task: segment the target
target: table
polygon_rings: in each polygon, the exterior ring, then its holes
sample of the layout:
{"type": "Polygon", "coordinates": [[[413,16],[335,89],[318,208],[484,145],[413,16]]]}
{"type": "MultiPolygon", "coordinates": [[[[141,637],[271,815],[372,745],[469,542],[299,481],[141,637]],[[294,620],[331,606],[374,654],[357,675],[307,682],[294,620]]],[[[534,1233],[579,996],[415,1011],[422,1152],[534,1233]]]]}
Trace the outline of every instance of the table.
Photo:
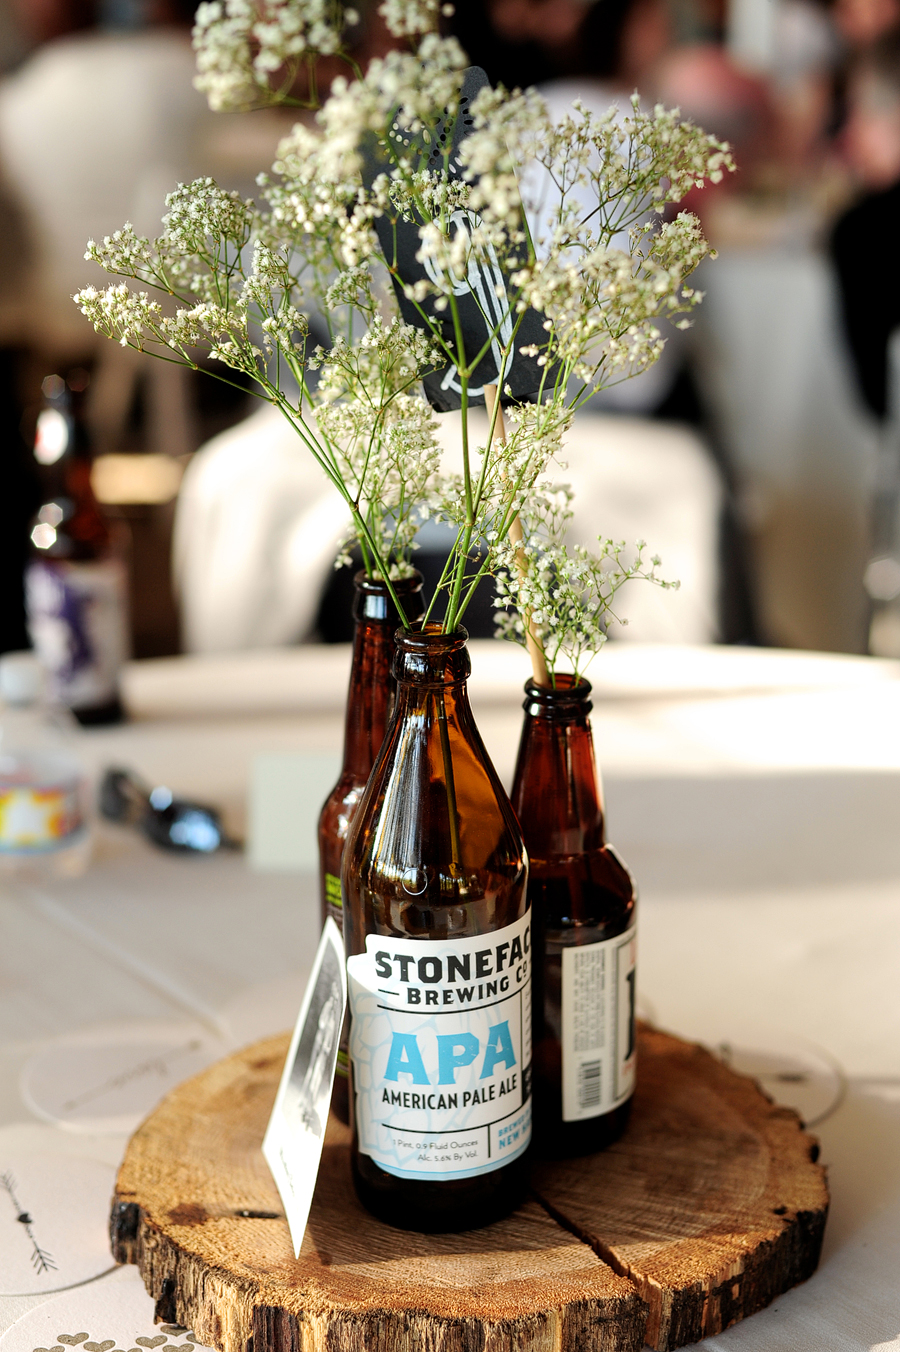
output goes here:
{"type": "MultiPolygon", "coordinates": [[[[767,1089],[798,1103],[817,1125],[834,1198],[819,1273],[766,1311],[705,1344],[725,1350],[900,1348],[900,997],[900,665],[871,659],[757,650],[610,645],[593,667],[595,741],[604,776],[610,836],[637,874],[642,894],[640,978],[642,1009],[663,1027],[707,1043],[763,1074],[767,1089]]],[[[126,830],[101,828],[94,862],[83,878],[26,888],[0,882],[0,1130],[116,1162],[125,1141],[121,1132],[75,1134],[36,1121],[20,1095],[19,1078],[29,1059],[77,1026],[151,1020],[194,1029],[225,1050],[292,1022],[317,936],[316,884],[311,874],[252,873],[240,855],[184,860],[165,857],[126,830]]],[[[126,672],[125,691],[133,722],[83,734],[84,755],[96,766],[125,762],[181,791],[224,804],[233,829],[242,829],[248,767],[259,752],[292,750],[321,757],[339,751],[348,651],[312,648],[138,663],[126,672]]],[[[472,702],[487,746],[508,783],[515,759],[525,658],[507,645],[473,644],[472,702]]],[[[46,1297],[0,1297],[0,1332],[46,1297]]],[[[93,1288],[123,1279],[112,1273],[93,1288]]]]}

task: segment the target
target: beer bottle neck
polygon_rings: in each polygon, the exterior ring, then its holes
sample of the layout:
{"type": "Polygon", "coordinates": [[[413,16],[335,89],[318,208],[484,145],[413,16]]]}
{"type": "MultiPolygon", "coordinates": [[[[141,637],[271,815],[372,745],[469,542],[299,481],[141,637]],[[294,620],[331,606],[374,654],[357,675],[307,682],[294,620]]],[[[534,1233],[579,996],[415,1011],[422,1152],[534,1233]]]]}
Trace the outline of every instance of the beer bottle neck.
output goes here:
{"type": "Polygon", "coordinates": [[[430,624],[423,630],[397,631],[393,670],[397,683],[399,715],[412,714],[423,707],[428,695],[439,695],[440,715],[449,725],[474,726],[467,695],[467,679],[471,672],[471,662],[467,647],[468,633],[461,627],[452,635],[443,634],[437,624],[430,624]]]}
{"type": "MultiPolygon", "coordinates": [[[[395,631],[400,623],[400,618],[386,585],[359,572],[354,580],[355,590],[353,609],[355,627],[350,682],[348,691],[344,745],[343,776],[361,784],[367,780],[383,741],[394,700],[394,684],[391,673],[395,631]]],[[[393,586],[409,620],[419,620],[424,610],[421,573],[415,572],[411,577],[394,581],[393,586]]]]}
{"type": "Polygon", "coordinates": [[[525,719],[515,775],[512,798],[530,854],[536,859],[567,857],[602,848],[605,842],[603,812],[597,776],[589,714],[591,685],[565,674],[558,676],[555,689],[526,683],[525,719]]]}

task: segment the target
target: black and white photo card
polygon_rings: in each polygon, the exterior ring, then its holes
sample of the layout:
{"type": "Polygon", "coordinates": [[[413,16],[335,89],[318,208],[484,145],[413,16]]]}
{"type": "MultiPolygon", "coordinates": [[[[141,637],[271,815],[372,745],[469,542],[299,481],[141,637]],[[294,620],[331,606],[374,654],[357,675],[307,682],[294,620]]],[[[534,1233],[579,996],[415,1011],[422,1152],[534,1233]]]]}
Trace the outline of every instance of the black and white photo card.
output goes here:
{"type": "Polygon", "coordinates": [[[342,936],[331,917],[326,921],[262,1147],[284,1205],[296,1256],[299,1255],[315,1187],[329,1111],[339,1043],[347,996],[346,971],[342,936]]]}

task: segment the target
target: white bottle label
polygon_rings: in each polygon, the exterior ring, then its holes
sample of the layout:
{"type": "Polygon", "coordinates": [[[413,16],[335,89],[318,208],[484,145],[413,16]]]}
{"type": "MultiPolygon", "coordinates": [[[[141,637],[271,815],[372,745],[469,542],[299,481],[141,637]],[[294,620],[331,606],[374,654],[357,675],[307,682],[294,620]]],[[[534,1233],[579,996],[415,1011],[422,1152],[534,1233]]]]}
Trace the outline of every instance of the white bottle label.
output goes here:
{"type": "Polygon", "coordinates": [[[117,558],[86,562],[33,561],[26,571],[26,599],[30,634],[36,650],[49,675],[52,697],[73,708],[87,708],[113,701],[117,692],[119,670],[128,653],[126,584],[124,568],[117,558]]]}
{"type": "Polygon", "coordinates": [[[81,811],[81,784],[77,781],[42,785],[16,784],[0,776],[0,855],[23,855],[47,853],[67,846],[83,830],[84,822],[81,811]]]}
{"type": "Polygon", "coordinates": [[[387,1172],[403,1178],[436,1180],[473,1177],[506,1165],[526,1149],[531,1139],[531,914],[502,930],[471,938],[442,941],[366,936],[366,952],[348,959],[349,995],[352,1016],[350,1048],[355,1094],[359,1149],[387,1172]]]}
{"type": "Polygon", "coordinates": [[[617,1107],[633,1093],[636,1067],[635,1030],[636,927],[614,938],[593,944],[562,948],[562,1001],[561,1016],[562,1068],[562,1120],[577,1121],[599,1116],[617,1107]]]}

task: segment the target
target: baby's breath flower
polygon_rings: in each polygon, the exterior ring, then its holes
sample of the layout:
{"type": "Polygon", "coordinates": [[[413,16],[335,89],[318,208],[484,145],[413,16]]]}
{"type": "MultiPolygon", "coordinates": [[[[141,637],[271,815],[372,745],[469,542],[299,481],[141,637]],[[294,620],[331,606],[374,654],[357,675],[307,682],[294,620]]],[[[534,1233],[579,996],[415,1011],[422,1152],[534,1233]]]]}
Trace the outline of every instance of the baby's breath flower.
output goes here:
{"type": "Polygon", "coordinates": [[[221,190],[210,177],[195,180],[190,185],[180,184],[166,198],[167,213],[163,216],[164,233],[160,240],[186,254],[202,254],[206,248],[221,241],[241,248],[247,242],[255,219],[255,209],[252,201],[242,199],[239,193],[221,190]]]}
{"type": "Polygon", "coordinates": [[[255,11],[254,0],[205,0],[196,11],[193,38],[197,59],[197,74],[194,81],[196,88],[206,94],[211,108],[216,111],[238,110],[253,106],[259,100],[261,92],[253,71],[250,40],[255,11]]]}
{"type": "Polygon", "coordinates": [[[572,492],[568,485],[542,484],[531,496],[522,518],[524,537],[519,547],[506,540],[495,546],[496,580],[495,618],[497,636],[526,644],[525,615],[529,618],[530,633],[538,639],[554,679],[561,661],[578,678],[607,640],[610,623],[628,624],[614,609],[616,594],[625,583],[639,577],[667,589],[678,589],[679,583],[662,580],[656,571],[662,561],[654,555],[648,564],[644,559],[645,541],[639,540],[628,558],[625,543],[598,537],[599,550],[595,552],[580,544],[569,546],[565,538],[571,517],[572,492]]]}
{"type": "Polygon", "coordinates": [[[640,553],[626,566],[621,546],[602,541],[599,555],[566,546],[560,535],[568,510],[566,495],[535,487],[559,453],[572,415],[593,392],[646,368],[664,348],[665,320],[684,325],[702,295],[689,285],[690,274],[710,251],[695,217],[682,213],[664,221],[659,213],[699,181],[717,181],[733,167],[728,147],[661,107],[646,110],[637,99],[597,117],[577,104],[556,124],[538,93],[483,89],[470,107],[471,131],[460,143],[452,136],[467,59],[456,41],[437,32],[441,0],[382,0],[381,13],[403,47],[371,61],[357,78],[342,34],[358,17],[337,0],[203,0],[196,15],[197,82],[214,108],[248,108],[292,99],[299,68],[327,55],[347,59],[312,123],[300,123],[282,140],[271,173],[259,177],[259,205],[204,178],[170,193],[159,239],[140,238],[129,224],[87,247],[86,257],[120,280],[102,290],[85,286],[75,299],[97,330],[124,344],[194,366],[204,353],[226,380],[231,369],[249,376],[260,396],[279,407],[347,502],[367,569],[388,577],[409,568],[415,530],[424,512],[455,524],[458,542],[447,573],[447,627],[456,627],[482,575],[499,568],[505,596],[540,627],[553,654],[580,656],[602,643],[615,591],[628,576],[659,578],[640,553]],[[463,450],[463,471],[438,480],[434,419],[418,388],[423,376],[445,372],[453,390],[479,402],[490,362],[509,402],[507,435],[463,450]],[[477,360],[459,337],[460,297],[485,325],[477,360]],[[509,533],[517,514],[528,523],[523,551],[531,562],[524,581],[510,566],[509,533]],[[391,242],[403,229],[416,262],[403,277],[391,242]],[[329,333],[320,347],[309,343],[310,329],[329,333]],[[530,402],[515,406],[513,388],[527,389],[530,402]],[[534,386],[515,384],[524,365],[534,386]]]}
{"type": "Polygon", "coordinates": [[[150,245],[148,239],[137,236],[130,222],[126,222],[124,226],[98,244],[93,240],[88,240],[84,259],[96,262],[107,271],[135,275],[150,263],[150,245]]]}
{"type": "Polygon", "coordinates": [[[441,0],[385,0],[379,7],[379,12],[384,18],[389,31],[395,36],[400,37],[416,36],[436,30],[441,0]]]}
{"type": "Polygon", "coordinates": [[[214,111],[243,110],[265,103],[278,101],[279,93],[269,88],[269,77],[298,63],[301,58],[332,55],[341,49],[343,27],[359,20],[354,10],[344,10],[337,0],[206,0],[197,7],[193,37],[197,60],[196,88],[205,93],[214,111]]]}
{"type": "Polygon", "coordinates": [[[132,292],[125,283],[107,286],[102,292],[90,285],[74,295],[75,302],[97,330],[106,336],[119,341],[121,345],[142,347],[146,333],[160,322],[161,305],[150,298],[147,292],[132,292]]]}
{"type": "MultiPolygon", "coordinates": [[[[430,408],[422,396],[398,393],[374,417],[371,407],[363,401],[326,404],[318,409],[318,423],[335,448],[335,458],[347,484],[357,496],[364,516],[368,516],[382,558],[391,561],[391,577],[409,576],[415,536],[427,513],[426,505],[436,478],[440,458],[436,423],[430,408]]],[[[358,531],[351,527],[336,566],[350,558],[345,545],[358,538],[358,531]]]]}

